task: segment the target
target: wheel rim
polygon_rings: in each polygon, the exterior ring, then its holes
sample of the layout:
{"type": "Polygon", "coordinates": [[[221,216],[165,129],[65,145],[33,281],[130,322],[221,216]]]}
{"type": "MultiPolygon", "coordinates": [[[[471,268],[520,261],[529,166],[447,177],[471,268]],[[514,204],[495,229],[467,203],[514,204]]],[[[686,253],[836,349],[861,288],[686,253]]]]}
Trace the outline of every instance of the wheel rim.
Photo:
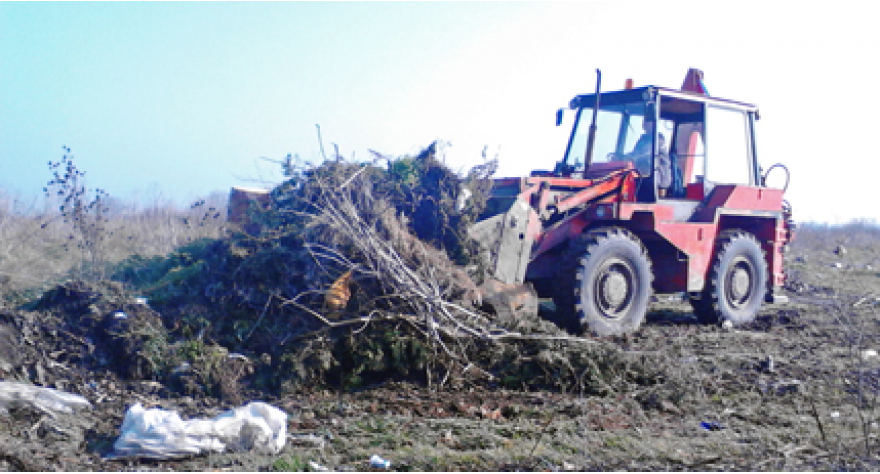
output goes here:
{"type": "Polygon", "coordinates": [[[633,267],[626,261],[614,258],[607,261],[598,271],[594,286],[594,293],[598,309],[604,317],[611,319],[618,319],[624,316],[633,302],[635,287],[635,273],[633,267]]]}
{"type": "Polygon", "coordinates": [[[726,299],[731,308],[738,309],[746,305],[751,301],[753,294],[753,284],[755,277],[755,268],[747,258],[743,257],[737,257],[731,264],[725,277],[726,299]]]}

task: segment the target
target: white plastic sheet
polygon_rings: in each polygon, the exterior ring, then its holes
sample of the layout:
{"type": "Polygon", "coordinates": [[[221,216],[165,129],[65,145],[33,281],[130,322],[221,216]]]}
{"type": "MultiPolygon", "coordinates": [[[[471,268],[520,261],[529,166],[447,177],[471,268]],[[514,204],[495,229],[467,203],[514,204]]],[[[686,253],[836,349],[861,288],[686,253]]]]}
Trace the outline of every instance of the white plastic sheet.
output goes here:
{"type": "Polygon", "coordinates": [[[82,396],[69,393],[49,388],[36,386],[25,383],[8,381],[0,381],[0,412],[6,412],[10,407],[27,405],[51,414],[64,413],[73,413],[74,410],[82,408],[91,408],[90,402],[82,396]]]}
{"type": "Polygon", "coordinates": [[[241,451],[253,451],[269,454],[277,453],[285,446],[287,435],[287,413],[264,402],[252,402],[244,406],[227,411],[210,420],[202,419],[182,420],[177,412],[156,408],[144,409],[140,402],[134,405],[126,412],[121,429],[122,433],[114,445],[114,451],[107,457],[111,459],[134,458],[165,459],[212,452],[221,452],[227,449],[241,451]]]}

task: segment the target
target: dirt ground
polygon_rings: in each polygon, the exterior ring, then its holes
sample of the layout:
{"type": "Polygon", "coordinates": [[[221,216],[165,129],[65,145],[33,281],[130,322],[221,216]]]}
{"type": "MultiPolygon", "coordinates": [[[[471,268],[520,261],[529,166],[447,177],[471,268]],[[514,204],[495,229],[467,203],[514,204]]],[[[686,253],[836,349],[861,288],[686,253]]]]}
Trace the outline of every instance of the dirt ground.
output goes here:
{"type": "MultiPolygon", "coordinates": [[[[354,391],[306,390],[283,396],[243,389],[240,402],[261,399],[288,412],[289,443],[280,454],[224,453],[168,461],[104,460],[118,435],[125,410],[136,402],[178,411],[183,418],[209,418],[237,404],[228,399],[184,396],[159,382],[122,378],[112,361],[95,356],[87,361],[82,348],[115,342],[90,340],[42,310],[0,309],[0,379],[22,380],[83,395],[94,405],[90,411],[53,416],[21,406],[0,414],[0,470],[81,471],[215,471],[314,470],[320,467],[343,471],[373,470],[368,461],[374,453],[392,462],[389,470],[570,470],[718,471],[845,470],[880,470],[878,451],[878,392],[880,385],[880,322],[880,251],[873,241],[840,249],[833,237],[793,246],[787,255],[789,304],[766,306],[752,325],[733,329],[697,324],[687,303],[674,296],[659,295],[641,331],[625,338],[589,339],[582,344],[600,344],[637,364],[652,366],[661,376],[649,384],[611,384],[604,394],[591,394],[514,390],[485,379],[465,386],[431,389],[415,383],[387,382],[354,391]]],[[[84,310],[81,325],[93,324],[84,310]]]]}

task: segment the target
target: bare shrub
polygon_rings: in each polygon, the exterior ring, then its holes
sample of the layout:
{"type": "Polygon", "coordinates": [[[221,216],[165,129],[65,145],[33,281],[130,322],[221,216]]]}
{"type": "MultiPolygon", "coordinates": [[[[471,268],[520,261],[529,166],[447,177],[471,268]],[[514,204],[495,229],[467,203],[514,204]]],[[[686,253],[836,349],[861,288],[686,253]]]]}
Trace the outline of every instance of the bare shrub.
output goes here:
{"type": "Polygon", "coordinates": [[[59,215],[61,221],[69,227],[68,241],[62,245],[66,251],[78,250],[81,254],[79,264],[76,269],[79,278],[94,280],[103,279],[106,259],[104,252],[107,234],[106,225],[108,221],[106,202],[109,196],[104,190],[97,188],[91,190],[85,186],[85,172],[77,168],[70,148],[64,147],[65,153],[60,162],[48,162],[54,178],[48,182],[44,190],[47,196],[56,195],[60,202],[59,215]]]}

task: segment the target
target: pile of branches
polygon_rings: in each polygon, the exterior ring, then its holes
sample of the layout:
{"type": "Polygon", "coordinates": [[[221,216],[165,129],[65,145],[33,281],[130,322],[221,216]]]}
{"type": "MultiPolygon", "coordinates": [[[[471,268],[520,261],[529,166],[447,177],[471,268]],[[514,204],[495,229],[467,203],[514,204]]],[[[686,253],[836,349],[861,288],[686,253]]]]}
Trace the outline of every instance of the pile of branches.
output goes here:
{"type": "Polygon", "coordinates": [[[465,338],[492,338],[493,323],[470,303],[479,299],[477,284],[465,269],[455,264],[445,252],[417,238],[408,225],[406,216],[398,212],[389,199],[373,195],[374,186],[369,175],[360,168],[338,186],[320,185],[315,201],[315,213],[308,216],[308,225],[305,231],[305,245],[317,261],[345,268],[361,282],[361,287],[370,288],[373,299],[362,302],[347,316],[329,311],[322,314],[298,302],[303,293],[284,302],[307,311],[330,327],[354,324],[364,325],[380,319],[403,319],[448,357],[458,361],[466,361],[466,349],[448,344],[459,343],[465,338]]]}
{"type": "MultiPolygon", "coordinates": [[[[451,374],[477,374],[487,379],[497,379],[492,373],[509,375],[517,384],[527,377],[546,386],[584,389],[592,380],[587,374],[601,375],[594,363],[575,371],[566,360],[591,361],[602,347],[589,347],[594,341],[572,337],[546,320],[529,325],[539,333],[522,334],[481,309],[478,287],[483,276],[478,245],[467,236],[466,228],[478,219],[485,208],[495,166],[492,162],[474,169],[463,178],[450,171],[436,158],[434,145],[417,157],[403,162],[418,169],[414,180],[401,179],[402,162],[389,160],[388,170],[379,170],[368,165],[351,166],[336,162],[318,172],[311,170],[307,175],[307,194],[299,187],[299,206],[280,207],[278,214],[303,225],[299,233],[318,266],[335,269],[338,280],[321,290],[325,304],[317,309],[308,305],[313,292],[304,292],[284,301],[323,323],[323,329],[349,327],[366,337],[396,337],[409,340],[414,334],[428,348],[427,381],[446,381],[451,374]],[[356,299],[343,310],[327,306],[352,278],[368,299],[356,299]],[[390,322],[396,330],[365,332],[366,328],[390,322]],[[556,358],[530,357],[530,353],[555,353],[556,358]],[[431,374],[431,366],[442,367],[438,374],[431,374]],[[516,376],[516,366],[524,370],[516,376]],[[407,324],[403,333],[400,322],[407,324]],[[524,357],[531,361],[523,366],[524,357]],[[309,204],[303,207],[303,196],[309,204]]],[[[377,352],[375,345],[368,345],[365,358],[377,352]]],[[[348,342],[348,349],[355,350],[364,345],[348,342]]]]}
{"type": "Polygon", "coordinates": [[[501,331],[472,303],[479,302],[480,264],[477,244],[467,237],[466,227],[476,221],[485,206],[495,161],[475,168],[463,178],[452,172],[438,158],[437,144],[433,144],[415,158],[390,159],[377,154],[378,159],[389,162],[385,170],[370,164],[326,163],[321,168],[307,170],[275,191],[276,202],[287,204],[279,206],[275,218],[298,224],[303,243],[319,266],[343,278],[319,292],[325,303],[315,309],[314,291],[301,292],[283,303],[308,313],[329,328],[353,325],[366,325],[381,320],[403,320],[449,360],[467,362],[466,348],[460,345],[469,338],[485,339],[495,337],[501,331]],[[327,301],[335,297],[334,288],[350,294],[352,285],[361,293],[341,307],[328,307],[327,301]]]}

